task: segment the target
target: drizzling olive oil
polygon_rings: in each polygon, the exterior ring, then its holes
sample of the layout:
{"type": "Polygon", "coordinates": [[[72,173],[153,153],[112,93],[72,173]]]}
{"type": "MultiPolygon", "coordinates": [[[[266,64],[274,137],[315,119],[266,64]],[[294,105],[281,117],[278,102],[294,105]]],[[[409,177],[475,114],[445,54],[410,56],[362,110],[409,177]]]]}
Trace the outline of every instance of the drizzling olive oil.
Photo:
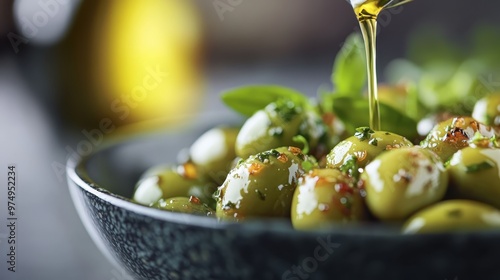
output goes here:
{"type": "Polygon", "coordinates": [[[377,18],[379,14],[384,8],[392,7],[411,1],[409,0],[349,0],[353,8],[360,25],[364,40],[367,58],[368,83],[369,105],[369,125],[374,130],[381,130],[377,82],[376,63],[376,38],[377,18]]]}

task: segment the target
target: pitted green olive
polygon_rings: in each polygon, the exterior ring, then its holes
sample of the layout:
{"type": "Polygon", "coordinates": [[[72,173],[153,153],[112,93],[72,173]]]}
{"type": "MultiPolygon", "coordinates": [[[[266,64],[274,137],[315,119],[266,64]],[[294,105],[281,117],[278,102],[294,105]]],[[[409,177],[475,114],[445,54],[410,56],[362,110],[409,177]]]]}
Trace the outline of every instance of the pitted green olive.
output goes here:
{"type": "Polygon", "coordinates": [[[474,201],[462,200],[447,200],[431,206],[418,212],[409,219],[403,227],[403,233],[407,234],[426,233],[438,233],[454,231],[469,231],[500,230],[500,211],[489,205],[474,201]]]}
{"type": "Polygon", "coordinates": [[[160,199],[168,199],[174,197],[185,197],[193,195],[201,199],[202,202],[212,207],[215,207],[215,201],[212,196],[216,189],[215,184],[198,179],[195,168],[190,162],[182,165],[170,167],[154,167],[150,170],[146,171],[137,184],[136,189],[133,196],[133,200],[141,204],[150,205],[160,199]]]}
{"type": "Polygon", "coordinates": [[[500,209],[500,149],[494,148],[467,147],[455,153],[451,158],[447,167],[450,178],[450,195],[455,198],[476,200],[489,204],[500,209]]]}
{"type": "Polygon", "coordinates": [[[230,169],[231,161],[236,157],[235,148],[235,142],[239,129],[230,127],[217,127],[209,130],[197,139],[190,148],[190,160],[196,165],[199,175],[213,181],[219,185],[224,181],[230,169]]]}
{"type": "Polygon", "coordinates": [[[358,128],[356,134],[346,139],[335,146],[327,156],[327,167],[331,168],[342,169],[351,161],[355,161],[357,167],[363,168],[377,156],[383,152],[389,150],[406,147],[413,147],[412,143],[404,137],[396,134],[383,131],[374,131],[366,127],[364,128],[358,128]]]}
{"type": "Polygon", "coordinates": [[[426,138],[422,141],[421,146],[431,150],[438,154],[443,161],[447,161],[454,153],[463,148],[469,146],[469,141],[478,133],[482,136],[488,138],[496,137],[495,131],[492,128],[485,125],[470,117],[455,117],[440,123],[432,129],[426,138]]]}
{"type": "Polygon", "coordinates": [[[376,158],[366,166],[365,171],[361,176],[366,190],[366,199],[367,205],[372,214],[381,220],[400,220],[405,218],[424,207],[441,200],[445,194],[448,181],[448,177],[444,167],[438,156],[431,151],[418,147],[395,149],[382,154],[376,158]]]}
{"type": "Polygon", "coordinates": [[[217,216],[223,218],[228,218],[237,220],[241,220],[248,217],[289,217],[293,193],[296,187],[298,179],[304,172],[302,164],[307,158],[299,148],[291,147],[282,147],[254,155],[245,160],[240,162],[228,175],[224,183],[219,188],[216,194],[217,200],[217,216]]]}
{"type": "Polygon", "coordinates": [[[500,93],[495,93],[497,94],[492,94],[485,97],[476,102],[475,106],[473,110],[472,117],[481,122],[488,125],[498,128],[500,127],[500,93]]]}
{"type": "Polygon", "coordinates": [[[354,179],[335,169],[314,169],[305,176],[300,178],[293,197],[291,212],[292,223],[294,228],[304,230],[321,228],[330,225],[334,223],[363,220],[365,216],[365,209],[363,195],[364,191],[360,191],[355,185],[354,179]]]}
{"type": "Polygon", "coordinates": [[[295,146],[299,145],[292,139],[298,135],[304,136],[312,150],[316,149],[321,143],[326,143],[328,139],[326,128],[320,116],[314,112],[303,108],[288,100],[281,100],[270,104],[264,109],[258,111],[244,123],[236,139],[236,154],[240,157],[245,159],[252,155],[272,149],[285,146],[295,146]]]}
{"type": "Polygon", "coordinates": [[[172,212],[177,212],[190,214],[204,216],[214,216],[214,211],[210,207],[203,203],[196,197],[192,196],[190,197],[175,197],[167,199],[161,199],[151,205],[152,207],[172,212]]]}

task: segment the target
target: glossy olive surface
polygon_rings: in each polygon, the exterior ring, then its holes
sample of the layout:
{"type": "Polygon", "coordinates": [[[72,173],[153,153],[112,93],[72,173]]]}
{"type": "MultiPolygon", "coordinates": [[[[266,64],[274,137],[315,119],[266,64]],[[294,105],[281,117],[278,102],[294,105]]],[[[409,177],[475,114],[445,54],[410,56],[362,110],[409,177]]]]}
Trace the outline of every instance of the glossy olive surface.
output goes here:
{"type": "Polygon", "coordinates": [[[209,207],[201,202],[197,197],[192,196],[190,197],[177,197],[166,199],[161,199],[151,205],[151,207],[173,212],[177,212],[205,216],[214,216],[214,211],[209,207]]]}
{"type": "Polygon", "coordinates": [[[240,157],[245,159],[252,155],[275,148],[286,146],[296,146],[299,144],[292,139],[296,136],[301,134],[308,142],[311,149],[313,150],[322,142],[328,142],[327,130],[320,116],[315,112],[302,108],[291,101],[281,100],[270,104],[264,109],[258,111],[244,123],[236,139],[236,154],[240,157]]]}
{"type": "Polygon", "coordinates": [[[137,184],[133,197],[134,202],[146,205],[150,205],[156,202],[160,199],[168,199],[174,197],[188,197],[192,195],[198,197],[204,203],[215,208],[215,200],[211,197],[217,188],[213,183],[202,180],[197,176],[195,167],[190,163],[185,164],[176,166],[164,166],[154,167],[146,171],[137,184]]]}
{"type": "Polygon", "coordinates": [[[409,234],[422,233],[439,233],[457,231],[472,231],[500,229],[500,211],[492,206],[479,202],[467,200],[447,200],[431,206],[418,212],[409,219],[405,224],[403,228],[403,233],[409,234]]]}
{"type": "Polygon", "coordinates": [[[377,156],[383,152],[404,147],[413,147],[412,143],[404,137],[393,133],[382,131],[374,131],[368,128],[358,128],[356,134],[346,139],[335,146],[327,156],[327,167],[340,169],[354,159],[358,166],[356,167],[363,168],[377,156]]]}
{"type": "Polygon", "coordinates": [[[478,101],[476,103],[473,110],[472,117],[481,122],[488,125],[495,127],[500,127],[500,93],[495,93],[482,98],[478,101]]]}
{"type": "Polygon", "coordinates": [[[289,217],[293,194],[300,176],[304,174],[302,163],[306,158],[299,148],[293,147],[282,147],[277,149],[273,149],[250,157],[246,160],[239,163],[228,175],[225,181],[217,192],[217,216],[223,218],[229,218],[237,220],[241,220],[247,217],[289,217]]]}
{"type": "Polygon", "coordinates": [[[467,147],[455,153],[451,158],[447,167],[450,178],[450,193],[452,197],[457,198],[476,200],[487,203],[495,207],[500,208],[500,149],[494,148],[467,147]]]}
{"type": "Polygon", "coordinates": [[[382,154],[366,166],[365,172],[361,175],[366,191],[366,201],[369,209],[373,215],[381,220],[402,220],[420,209],[424,207],[440,201],[444,196],[447,188],[448,178],[444,167],[438,156],[431,151],[418,147],[395,149],[382,154]]]}
{"type": "Polygon", "coordinates": [[[207,217],[162,211],[130,202],[139,172],[158,164],[175,161],[177,152],[210,127],[226,122],[228,118],[206,119],[187,132],[173,134],[170,128],[159,134],[124,139],[120,142],[95,151],[75,167],[76,160],[69,161],[68,179],[71,196],[84,225],[99,248],[135,279],[151,280],[174,279],[190,280],[229,279],[254,280],[301,279],[300,275],[318,280],[340,280],[363,279],[377,280],[400,279],[410,280],[433,279],[493,279],[500,274],[498,263],[500,256],[500,231],[490,233],[478,232],[463,234],[449,232],[440,234],[419,236],[401,235],[399,231],[385,225],[335,226],[330,230],[319,230],[312,232],[294,230],[286,219],[257,219],[238,224],[221,222],[207,217]],[[295,267],[300,268],[301,275],[295,273],[295,267]]]}
{"type": "Polygon", "coordinates": [[[333,223],[339,223],[364,220],[365,214],[365,209],[363,196],[364,191],[357,188],[354,179],[335,169],[315,169],[299,179],[298,185],[294,193],[291,211],[291,217],[294,228],[304,230],[316,229],[330,225],[333,223]]]}
{"type": "Polygon", "coordinates": [[[190,159],[196,166],[200,176],[204,177],[220,185],[226,177],[230,169],[231,161],[236,157],[235,146],[236,139],[239,129],[232,127],[217,127],[207,131],[196,140],[191,146],[189,151],[190,159]]]}
{"type": "Polygon", "coordinates": [[[433,151],[440,156],[443,161],[447,161],[454,153],[461,149],[469,146],[469,141],[478,133],[483,137],[487,138],[496,137],[495,131],[490,127],[485,125],[470,117],[455,117],[447,120],[436,125],[421,143],[422,147],[429,149],[433,151]]]}

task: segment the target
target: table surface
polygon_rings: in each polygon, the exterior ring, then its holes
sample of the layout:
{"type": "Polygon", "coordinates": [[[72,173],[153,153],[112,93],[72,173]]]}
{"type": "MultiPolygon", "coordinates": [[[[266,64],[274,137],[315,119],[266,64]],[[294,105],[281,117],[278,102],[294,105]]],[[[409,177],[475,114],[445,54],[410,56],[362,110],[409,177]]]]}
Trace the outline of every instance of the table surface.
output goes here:
{"type": "MultiPolygon", "coordinates": [[[[37,101],[37,93],[30,88],[14,58],[0,55],[0,168],[0,207],[6,208],[7,192],[5,182],[7,182],[7,166],[15,163],[17,171],[16,214],[17,218],[16,249],[17,258],[16,273],[12,273],[7,270],[6,257],[7,244],[6,209],[0,209],[0,275],[0,279],[35,279],[39,280],[70,279],[74,280],[85,279],[126,280],[133,279],[115,267],[99,252],[82,225],[71,201],[64,174],[55,172],[54,167],[65,163],[67,154],[63,147],[71,144],[62,137],[48,110],[37,101]]],[[[206,72],[206,92],[203,112],[226,110],[217,96],[223,90],[251,83],[274,84],[289,86],[313,96],[320,85],[329,83],[329,71],[331,71],[331,61],[322,60],[312,63],[294,63],[254,64],[247,67],[209,66],[206,72]]]]}

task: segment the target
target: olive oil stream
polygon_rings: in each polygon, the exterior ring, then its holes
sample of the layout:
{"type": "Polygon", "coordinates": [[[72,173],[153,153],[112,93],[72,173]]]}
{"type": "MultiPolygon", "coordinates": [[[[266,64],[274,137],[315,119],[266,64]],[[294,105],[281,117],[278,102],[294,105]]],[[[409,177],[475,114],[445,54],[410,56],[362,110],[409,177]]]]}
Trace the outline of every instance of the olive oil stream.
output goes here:
{"type": "Polygon", "coordinates": [[[369,103],[369,125],[374,130],[381,130],[379,105],[376,66],[376,41],[377,19],[380,12],[385,8],[393,7],[410,1],[408,0],[349,0],[354,9],[356,16],[359,21],[365,44],[367,60],[368,83],[369,103]]]}

